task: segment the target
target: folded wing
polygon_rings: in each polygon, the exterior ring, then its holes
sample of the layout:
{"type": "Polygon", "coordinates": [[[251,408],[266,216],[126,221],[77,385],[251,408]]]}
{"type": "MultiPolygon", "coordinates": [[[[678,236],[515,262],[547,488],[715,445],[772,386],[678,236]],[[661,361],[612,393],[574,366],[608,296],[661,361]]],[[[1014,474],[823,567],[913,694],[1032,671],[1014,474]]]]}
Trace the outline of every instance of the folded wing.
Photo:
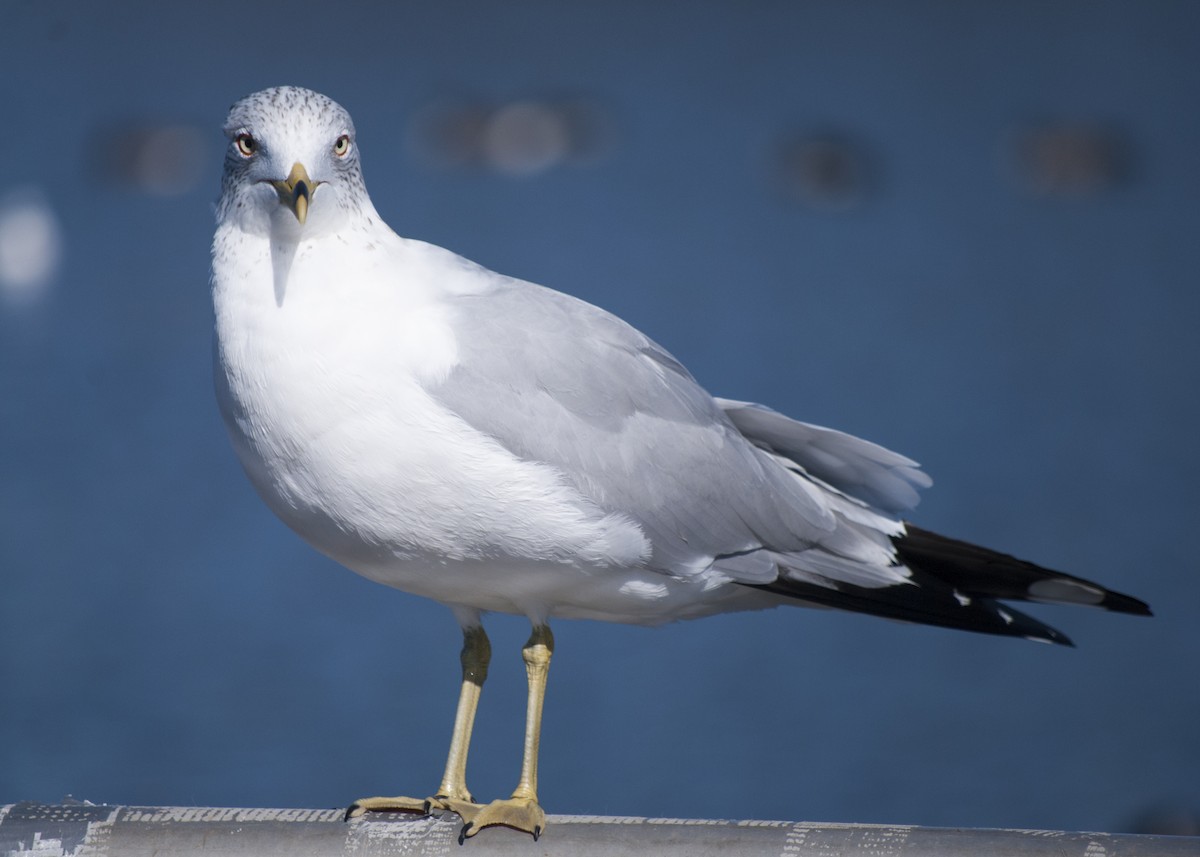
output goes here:
{"type": "Polygon", "coordinates": [[[712,398],[668,352],[613,315],[562,293],[497,276],[488,292],[457,296],[454,306],[459,361],[446,379],[430,391],[439,401],[521,458],[552,466],[600,514],[621,514],[636,523],[653,545],[647,568],[680,578],[715,570],[731,582],[759,588],[799,602],[960,629],[1070,643],[1061,633],[997,601],[1007,599],[1090,604],[1124,612],[1148,613],[1145,604],[1092,583],[909,526],[903,521],[931,480],[908,458],[841,432],[796,421],[757,404],[712,398]]]}

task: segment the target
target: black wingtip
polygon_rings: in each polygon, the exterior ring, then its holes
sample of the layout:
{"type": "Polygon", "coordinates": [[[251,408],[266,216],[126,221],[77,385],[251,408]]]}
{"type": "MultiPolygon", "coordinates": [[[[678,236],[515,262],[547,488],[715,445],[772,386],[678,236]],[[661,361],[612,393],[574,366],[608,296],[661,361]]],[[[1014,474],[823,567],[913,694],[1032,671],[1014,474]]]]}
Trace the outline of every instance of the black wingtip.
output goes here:
{"type": "Polygon", "coordinates": [[[1050,634],[1038,634],[1026,635],[1025,639],[1035,642],[1059,645],[1069,648],[1077,648],[1073,640],[1055,629],[1050,628],[1050,634]]]}
{"type": "Polygon", "coordinates": [[[906,532],[893,540],[898,556],[907,566],[920,568],[963,592],[988,596],[998,599],[1089,606],[1127,614],[1151,616],[1152,612],[1145,602],[1123,593],[1112,591],[1093,581],[1049,569],[988,548],[943,536],[906,523],[906,532]]]}
{"type": "Polygon", "coordinates": [[[1021,637],[1031,641],[1051,644],[1074,648],[1075,644],[1067,635],[1055,628],[1025,613],[1015,610],[1009,605],[986,599],[980,599],[980,605],[1004,621],[1005,629],[1000,632],[994,628],[979,628],[987,633],[999,633],[1021,637]]]}
{"type": "Polygon", "coordinates": [[[1099,606],[1110,611],[1149,617],[1154,615],[1148,604],[1137,598],[1108,590],[1104,599],[1099,606]]]}

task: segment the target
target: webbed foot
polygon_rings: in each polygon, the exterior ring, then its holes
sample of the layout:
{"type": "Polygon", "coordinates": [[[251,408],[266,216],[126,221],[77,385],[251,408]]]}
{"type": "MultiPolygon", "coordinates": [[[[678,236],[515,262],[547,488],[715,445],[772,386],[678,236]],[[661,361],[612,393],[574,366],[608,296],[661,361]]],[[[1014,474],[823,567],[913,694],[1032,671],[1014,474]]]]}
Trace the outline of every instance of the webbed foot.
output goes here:
{"type": "Polygon", "coordinates": [[[475,805],[466,812],[455,809],[465,821],[459,837],[460,844],[486,827],[499,825],[530,833],[536,842],[546,827],[546,814],[534,798],[511,798],[495,801],[483,806],[475,805]]]}
{"type": "Polygon", "coordinates": [[[443,795],[437,795],[421,799],[398,796],[394,797],[370,797],[356,800],[346,809],[345,817],[347,821],[364,815],[370,812],[409,812],[428,815],[434,810],[446,810],[454,812],[467,819],[464,813],[474,815],[484,806],[474,803],[470,795],[459,797],[450,797],[443,795]]]}

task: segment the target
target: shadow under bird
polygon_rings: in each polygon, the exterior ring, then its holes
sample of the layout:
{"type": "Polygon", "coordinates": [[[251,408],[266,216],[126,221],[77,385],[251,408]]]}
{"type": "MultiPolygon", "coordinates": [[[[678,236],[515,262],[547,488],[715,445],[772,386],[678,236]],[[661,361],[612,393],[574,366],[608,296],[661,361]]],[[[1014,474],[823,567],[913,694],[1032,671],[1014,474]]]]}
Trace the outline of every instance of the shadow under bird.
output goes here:
{"type": "Polygon", "coordinates": [[[537,795],[537,759],[543,698],[553,646],[549,620],[564,617],[648,625],[787,604],[835,608],[930,625],[1068,644],[1066,636],[1001,601],[1069,602],[1148,616],[1145,603],[1085,580],[914,527],[905,520],[930,480],[911,459],[847,434],[796,421],[761,405],[711,397],[666,350],[612,314],[564,294],[495,273],[431,244],[398,236],[380,218],[367,195],[351,116],[330,98],[306,89],[281,86],[252,94],[232,106],[212,262],[216,333],[215,380],[220,407],[241,464],[268,507],[315,548],[366,578],[447,604],[463,630],[462,683],[445,774],[431,797],[365,797],[349,807],[348,818],[367,812],[452,810],[463,818],[462,839],[494,824],[540,834],[547,823],[537,795]],[[464,775],[473,722],[491,652],[480,617],[490,611],[525,615],[534,629],[522,652],[528,673],[528,712],[520,779],[511,797],[480,805],[469,792],[464,775]]]}

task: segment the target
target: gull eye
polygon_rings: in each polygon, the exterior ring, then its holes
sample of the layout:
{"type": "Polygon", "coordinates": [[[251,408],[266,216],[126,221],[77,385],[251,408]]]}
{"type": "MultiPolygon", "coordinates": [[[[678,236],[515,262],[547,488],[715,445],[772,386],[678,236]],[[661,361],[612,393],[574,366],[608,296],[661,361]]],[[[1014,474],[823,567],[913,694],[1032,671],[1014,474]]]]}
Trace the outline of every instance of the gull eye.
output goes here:
{"type": "Polygon", "coordinates": [[[248,133],[243,132],[237,135],[234,140],[236,148],[241,155],[248,158],[254,154],[258,147],[257,141],[248,133]]]}
{"type": "Polygon", "coordinates": [[[346,133],[338,137],[333,146],[333,152],[338,157],[345,157],[348,153],[350,149],[350,138],[346,133]]]}

